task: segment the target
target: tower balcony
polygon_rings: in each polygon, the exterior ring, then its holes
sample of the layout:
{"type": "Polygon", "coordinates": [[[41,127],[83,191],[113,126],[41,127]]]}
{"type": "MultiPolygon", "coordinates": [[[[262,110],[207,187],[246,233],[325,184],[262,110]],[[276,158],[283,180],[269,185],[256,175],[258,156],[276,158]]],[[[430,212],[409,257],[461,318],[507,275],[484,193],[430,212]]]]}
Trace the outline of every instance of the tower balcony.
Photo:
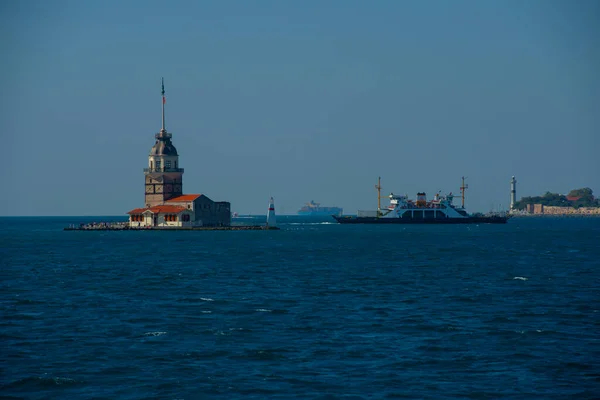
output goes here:
{"type": "Polygon", "coordinates": [[[161,131],[161,132],[155,134],[155,138],[158,139],[166,139],[164,138],[170,139],[172,138],[172,134],[165,131],[161,131]]]}
{"type": "Polygon", "coordinates": [[[155,173],[172,172],[184,173],[184,168],[144,168],[144,173],[155,173]]]}

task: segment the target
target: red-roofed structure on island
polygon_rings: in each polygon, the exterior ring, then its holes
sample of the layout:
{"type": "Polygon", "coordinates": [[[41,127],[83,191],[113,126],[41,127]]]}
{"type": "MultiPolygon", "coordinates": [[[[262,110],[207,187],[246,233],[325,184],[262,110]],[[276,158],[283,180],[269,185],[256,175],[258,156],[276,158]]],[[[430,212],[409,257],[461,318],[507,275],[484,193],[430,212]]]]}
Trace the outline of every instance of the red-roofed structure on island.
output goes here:
{"type": "Polygon", "coordinates": [[[127,213],[130,214],[136,214],[149,213],[153,214],[166,213],[179,213],[186,210],[186,207],[167,205],[163,205],[159,206],[155,206],[148,208],[137,208],[127,213]]]}
{"type": "Polygon", "coordinates": [[[573,202],[577,201],[583,197],[584,196],[566,196],[566,199],[571,202],[573,202]]]}
{"type": "Polygon", "coordinates": [[[145,207],[134,209],[128,212],[130,216],[129,221],[131,227],[150,227],[213,226],[230,226],[231,221],[230,202],[216,202],[202,194],[183,194],[182,176],[185,169],[179,167],[179,157],[176,149],[172,143],[172,134],[167,132],[165,128],[165,108],[164,81],[162,87],[162,128],[155,136],[156,141],[148,157],[148,168],[144,168],[145,180],[145,207]]]}
{"type": "Polygon", "coordinates": [[[199,197],[203,195],[201,194],[186,194],[188,195],[183,195],[172,198],[167,200],[167,202],[178,202],[193,201],[197,199],[199,197]]]}

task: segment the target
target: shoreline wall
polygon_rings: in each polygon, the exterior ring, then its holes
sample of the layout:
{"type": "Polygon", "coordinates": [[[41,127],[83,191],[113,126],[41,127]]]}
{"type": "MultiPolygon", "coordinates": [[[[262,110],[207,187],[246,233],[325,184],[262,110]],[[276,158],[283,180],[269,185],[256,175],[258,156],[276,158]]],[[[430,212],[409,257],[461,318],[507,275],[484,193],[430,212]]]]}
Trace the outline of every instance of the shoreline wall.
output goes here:
{"type": "Polygon", "coordinates": [[[571,207],[545,206],[542,204],[530,204],[525,208],[526,213],[530,215],[583,215],[600,216],[600,207],[583,207],[577,208],[571,207]]]}

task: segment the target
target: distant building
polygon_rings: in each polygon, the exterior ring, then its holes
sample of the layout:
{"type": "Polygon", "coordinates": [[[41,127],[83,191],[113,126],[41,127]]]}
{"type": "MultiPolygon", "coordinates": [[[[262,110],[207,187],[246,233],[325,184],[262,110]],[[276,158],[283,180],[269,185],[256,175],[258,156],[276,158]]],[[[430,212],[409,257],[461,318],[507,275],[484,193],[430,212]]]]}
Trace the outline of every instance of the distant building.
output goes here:
{"type": "Polygon", "coordinates": [[[206,226],[231,226],[230,202],[216,202],[202,194],[183,194],[183,186],[182,177],[185,169],[179,167],[179,156],[175,147],[172,143],[172,134],[167,132],[165,128],[165,93],[163,82],[162,89],[162,129],[155,135],[156,141],[150,152],[148,159],[148,167],[144,169],[145,181],[145,207],[128,211],[130,227],[143,227],[147,226],[158,227],[206,226]]]}

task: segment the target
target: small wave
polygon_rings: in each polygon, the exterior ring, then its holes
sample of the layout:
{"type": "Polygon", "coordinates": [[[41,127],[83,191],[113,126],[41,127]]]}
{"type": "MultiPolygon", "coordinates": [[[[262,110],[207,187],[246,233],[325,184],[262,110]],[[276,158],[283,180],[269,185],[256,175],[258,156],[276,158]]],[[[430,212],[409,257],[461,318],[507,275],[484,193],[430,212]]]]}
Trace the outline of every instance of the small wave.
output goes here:
{"type": "Polygon", "coordinates": [[[525,277],[524,277],[514,277],[513,280],[521,280],[525,281],[529,279],[525,277]]]}
{"type": "Polygon", "coordinates": [[[18,314],[15,314],[10,316],[9,318],[12,320],[17,320],[21,321],[22,320],[35,320],[36,318],[37,317],[33,315],[29,315],[28,313],[22,313],[18,314]]]}
{"type": "Polygon", "coordinates": [[[211,329],[204,332],[211,333],[216,336],[227,336],[231,335],[231,332],[228,331],[226,332],[222,330],[215,329],[211,329]]]}
{"type": "Polygon", "coordinates": [[[14,301],[14,305],[32,305],[45,304],[45,302],[43,301],[34,300],[23,298],[19,299],[17,299],[14,301]]]}
{"type": "Polygon", "coordinates": [[[235,358],[245,360],[259,360],[263,361],[268,360],[272,361],[279,360],[284,360],[288,358],[285,353],[289,351],[285,349],[274,348],[276,349],[257,349],[247,350],[242,354],[237,354],[231,358],[235,358]]]}
{"type": "Polygon", "coordinates": [[[546,331],[538,329],[534,329],[536,330],[517,330],[514,332],[521,334],[531,333],[534,332],[538,333],[542,333],[546,332],[546,331]]]}
{"type": "Polygon", "coordinates": [[[333,222],[316,222],[312,223],[289,223],[286,225],[323,225],[336,224],[336,225],[339,223],[333,222]]]}
{"type": "Polygon", "coordinates": [[[81,384],[85,382],[69,378],[59,377],[40,376],[38,377],[31,377],[20,379],[9,384],[3,387],[5,388],[9,388],[30,387],[30,385],[36,386],[39,388],[41,388],[59,385],[68,385],[81,384]]]}
{"type": "Polygon", "coordinates": [[[201,297],[200,300],[205,301],[211,302],[215,300],[211,298],[205,298],[201,297]]]}
{"type": "Polygon", "coordinates": [[[204,310],[202,310],[201,313],[208,314],[212,313],[212,311],[204,310]]]}
{"type": "MultiPolygon", "coordinates": [[[[71,378],[57,377],[52,377],[54,378],[50,378],[50,381],[57,385],[73,384],[78,383],[80,382],[76,380],[71,378]]],[[[44,378],[39,378],[42,379],[44,378]]]]}
{"type": "Polygon", "coordinates": [[[155,331],[153,332],[147,332],[142,336],[154,336],[152,337],[161,336],[167,334],[167,332],[161,331],[155,331]]]}
{"type": "Polygon", "coordinates": [[[273,311],[268,309],[264,309],[260,308],[262,309],[255,309],[255,311],[262,312],[271,312],[273,311]]]}

